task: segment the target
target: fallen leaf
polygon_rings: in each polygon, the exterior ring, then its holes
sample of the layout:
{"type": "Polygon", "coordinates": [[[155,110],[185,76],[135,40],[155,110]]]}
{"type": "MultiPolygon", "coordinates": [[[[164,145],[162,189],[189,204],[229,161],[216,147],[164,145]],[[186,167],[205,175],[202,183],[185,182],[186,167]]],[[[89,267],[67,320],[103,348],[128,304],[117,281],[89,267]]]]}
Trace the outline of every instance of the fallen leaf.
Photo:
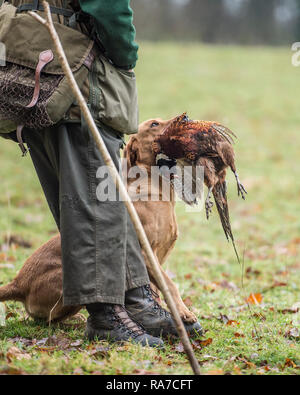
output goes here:
{"type": "Polygon", "coordinates": [[[284,282],[275,281],[271,286],[270,288],[273,289],[273,288],[287,286],[287,284],[288,283],[284,282]]]}
{"type": "Polygon", "coordinates": [[[61,349],[67,349],[70,345],[70,341],[69,339],[62,336],[52,336],[48,338],[47,338],[45,343],[43,343],[47,346],[57,347],[61,349]]]}
{"type": "Polygon", "coordinates": [[[193,304],[193,303],[190,297],[186,297],[188,298],[183,299],[183,301],[187,307],[191,307],[193,304]]]}
{"type": "Polygon", "coordinates": [[[300,332],[298,328],[295,327],[289,330],[285,333],[285,337],[294,338],[299,338],[300,336],[300,332]]]}
{"type": "Polygon", "coordinates": [[[241,334],[237,332],[233,334],[235,335],[234,336],[238,338],[241,337],[243,337],[244,339],[245,335],[243,334],[241,334]]]}
{"type": "Polygon", "coordinates": [[[257,305],[261,303],[263,298],[263,296],[259,293],[255,294],[251,293],[247,300],[247,302],[251,304],[255,304],[257,305]]]}
{"type": "Polygon", "coordinates": [[[290,308],[288,308],[281,310],[277,310],[280,312],[284,314],[289,313],[298,313],[300,310],[300,302],[298,302],[294,303],[290,308]]]}
{"type": "Polygon", "coordinates": [[[197,342],[199,342],[201,346],[201,347],[205,347],[211,344],[213,340],[212,338],[207,338],[209,339],[201,340],[197,340],[197,342]]]}
{"type": "Polygon", "coordinates": [[[291,359],[287,358],[286,359],[284,366],[285,367],[289,367],[296,368],[297,366],[291,359]]]}
{"type": "Polygon", "coordinates": [[[253,317],[260,319],[261,321],[265,321],[266,319],[266,317],[261,313],[255,313],[254,312],[253,317]]]}
{"type": "Polygon", "coordinates": [[[233,369],[236,374],[241,375],[242,375],[242,373],[240,369],[236,364],[233,369]]]}
{"type": "Polygon", "coordinates": [[[221,369],[217,369],[215,370],[211,370],[207,372],[207,375],[224,375],[224,371],[221,369]]]}
{"type": "Polygon", "coordinates": [[[298,312],[299,311],[299,307],[290,307],[292,308],[288,308],[281,310],[279,310],[277,311],[283,314],[291,313],[294,314],[298,312]]]}
{"type": "Polygon", "coordinates": [[[229,321],[225,324],[228,326],[235,326],[239,325],[239,322],[238,322],[234,320],[227,320],[229,321]]]}
{"type": "Polygon", "coordinates": [[[257,366],[253,363],[248,361],[245,361],[245,368],[254,369],[256,369],[257,366]]]}
{"type": "Polygon", "coordinates": [[[204,286],[204,289],[210,291],[212,293],[218,288],[219,284],[220,283],[215,282],[211,282],[213,283],[207,284],[204,286]]]}
{"type": "Polygon", "coordinates": [[[26,359],[31,359],[31,355],[20,350],[19,348],[15,347],[10,347],[6,354],[6,358],[8,362],[12,362],[15,359],[19,360],[26,359]]]}
{"type": "Polygon", "coordinates": [[[89,350],[89,355],[95,357],[99,357],[99,356],[103,357],[107,357],[109,353],[110,348],[108,347],[101,346],[97,346],[96,348],[90,351],[89,350]]]}
{"type": "Polygon", "coordinates": [[[258,276],[262,273],[258,270],[254,270],[250,267],[249,266],[246,270],[246,277],[248,277],[249,279],[250,275],[258,276]]]}

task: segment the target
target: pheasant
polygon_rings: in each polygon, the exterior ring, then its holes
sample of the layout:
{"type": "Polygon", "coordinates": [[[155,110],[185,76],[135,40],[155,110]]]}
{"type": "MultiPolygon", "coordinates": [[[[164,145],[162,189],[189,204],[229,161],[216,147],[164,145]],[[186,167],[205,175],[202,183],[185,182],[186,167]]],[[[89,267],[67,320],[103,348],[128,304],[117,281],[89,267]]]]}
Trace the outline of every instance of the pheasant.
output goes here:
{"type": "MultiPolygon", "coordinates": [[[[233,144],[235,135],[231,130],[217,122],[211,121],[194,121],[189,119],[185,113],[175,118],[171,124],[165,129],[163,133],[156,138],[153,144],[153,150],[157,157],[164,155],[172,161],[176,160],[180,167],[187,166],[204,166],[204,180],[205,184],[208,188],[208,193],[205,202],[206,215],[208,220],[213,206],[211,199],[211,194],[213,194],[223,229],[227,239],[234,241],[233,235],[231,229],[227,199],[226,176],[226,170],[229,166],[236,177],[238,195],[245,199],[246,190],[240,181],[235,167],[233,144]]],[[[194,200],[184,199],[186,203],[193,205],[197,202],[194,200]]]]}

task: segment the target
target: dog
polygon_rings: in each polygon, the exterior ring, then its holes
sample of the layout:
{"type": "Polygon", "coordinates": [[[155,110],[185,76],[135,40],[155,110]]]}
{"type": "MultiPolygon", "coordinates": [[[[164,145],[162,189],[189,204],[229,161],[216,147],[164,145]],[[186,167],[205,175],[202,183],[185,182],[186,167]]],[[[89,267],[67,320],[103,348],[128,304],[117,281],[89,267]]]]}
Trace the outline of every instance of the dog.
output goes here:
{"type": "MultiPolygon", "coordinates": [[[[126,165],[125,177],[127,182],[127,188],[130,195],[134,193],[135,177],[130,178],[130,170],[136,166],[143,169],[147,175],[139,185],[139,194],[145,193],[146,199],[133,201],[154,253],[160,264],[161,271],[173,297],[181,318],[186,322],[192,323],[197,321],[197,317],[184,304],[177,286],[169,277],[162,267],[175,245],[178,235],[178,227],[175,212],[175,201],[174,190],[170,186],[170,199],[166,201],[159,200],[154,202],[150,198],[154,196],[162,198],[162,182],[151,184],[151,168],[156,165],[156,156],[153,151],[152,146],[155,139],[173,120],[163,120],[158,118],[141,123],[137,134],[130,137],[124,151],[124,161],[126,165]]],[[[11,283],[0,288],[0,301],[13,300],[22,302],[29,316],[35,319],[40,319],[52,322],[59,322],[74,315],[80,311],[83,306],[63,306],[62,289],[61,239],[59,234],[57,234],[33,253],[26,261],[16,277],[11,283]]],[[[159,290],[159,286],[156,282],[145,253],[143,253],[151,283],[154,290],[159,290]]]]}

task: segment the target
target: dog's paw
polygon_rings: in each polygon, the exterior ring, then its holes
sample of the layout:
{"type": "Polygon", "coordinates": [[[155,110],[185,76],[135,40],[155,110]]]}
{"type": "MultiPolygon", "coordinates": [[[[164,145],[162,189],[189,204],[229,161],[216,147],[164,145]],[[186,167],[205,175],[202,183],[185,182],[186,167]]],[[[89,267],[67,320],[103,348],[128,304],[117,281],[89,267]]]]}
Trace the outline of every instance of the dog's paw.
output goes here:
{"type": "Polygon", "coordinates": [[[183,321],[189,323],[196,323],[198,320],[194,313],[193,313],[189,311],[183,311],[179,313],[181,314],[180,315],[183,321]]]}

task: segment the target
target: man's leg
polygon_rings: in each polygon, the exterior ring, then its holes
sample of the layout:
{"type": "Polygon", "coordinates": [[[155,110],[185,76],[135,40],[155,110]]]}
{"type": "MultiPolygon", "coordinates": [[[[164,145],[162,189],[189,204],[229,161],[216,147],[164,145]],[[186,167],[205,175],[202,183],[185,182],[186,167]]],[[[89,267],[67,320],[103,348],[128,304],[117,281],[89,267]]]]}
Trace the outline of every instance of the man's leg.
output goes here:
{"type": "MultiPolygon", "coordinates": [[[[124,308],[126,283],[126,250],[128,230],[127,225],[127,212],[123,201],[114,201],[102,202],[97,199],[96,190],[99,181],[96,176],[98,168],[105,164],[88,130],[79,124],[63,124],[58,126],[40,131],[25,130],[24,134],[32,159],[51,209],[61,233],[63,273],[63,293],[65,305],[85,305],[90,315],[88,320],[86,334],[88,338],[111,338],[115,340],[133,340],[143,345],[162,346],[163,342],[159,339],[147,334],[141,326],[130,318],[124,308]]],[[[119,153],[122,143],[122,139],[110,131],[102,129],[101,134],[116,166],[119,167],[119,153]]],[[[135,261],[130,264],[137,267],[133,277],[133,286],[148,284],[147,270],[139,251],[129,257],[135,261]]]]}
{"type": "MultiPolygon", "coordinates": [[[[96,175],[99,168],[105,164],[88,130],[84,128],[79,124],[63,124],[54,128],[50,128],[39,132],[33,131],[26,131],[26,139],[35,166],[50,207],[61,232],[64,281],[64,305],[83,305],[96,302],[124,304],[124,299],[126,287],[126,277],[130,279],[130,287],[138,287],[149,283],[147,272],[133,227],[130,222],[124,202],[118,200],[114,201],[99,201],[95,192],[100,181],[96,175]],[[126,275],[126,270],[131,267],[130,274],[126,275]]],[[[108,129],[101,129],[101,135],[117,168],[120,166],[120,149],[123,143],[120,137],[108,129]]]]}

